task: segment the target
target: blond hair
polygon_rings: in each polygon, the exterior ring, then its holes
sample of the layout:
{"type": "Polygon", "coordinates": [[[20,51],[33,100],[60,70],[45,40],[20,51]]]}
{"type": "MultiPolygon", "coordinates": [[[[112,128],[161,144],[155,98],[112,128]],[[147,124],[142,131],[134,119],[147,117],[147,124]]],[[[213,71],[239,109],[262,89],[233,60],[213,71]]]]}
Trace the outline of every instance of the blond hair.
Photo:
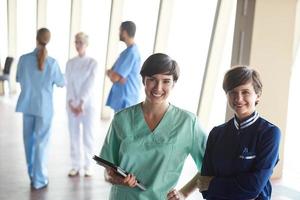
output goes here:
{"type": "Polygon", "coordinates": [[[89,36],[83,32],[80,32],[75,35],[75,39],[77,39],[81,41],[85,44],[88,45],[89,40],[89,36]]]}

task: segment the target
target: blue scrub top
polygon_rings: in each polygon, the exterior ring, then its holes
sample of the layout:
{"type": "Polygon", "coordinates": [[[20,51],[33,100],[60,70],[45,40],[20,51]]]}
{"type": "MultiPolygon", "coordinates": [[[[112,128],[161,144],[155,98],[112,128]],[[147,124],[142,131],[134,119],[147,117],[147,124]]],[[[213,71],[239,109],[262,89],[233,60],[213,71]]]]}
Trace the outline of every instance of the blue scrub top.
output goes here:
{"type": "Polygon", "coordinates": [[[245,122],[240,122],[235,118],[224,124],[214,128],[209,135],[201,173],[203,175],[214,176],[207,191],[202,192],[203,198],[211,200],[219,200],[232,199],[239,200],[252,199],[267,200],[271,199],[271,194],[272,188],[269,180],[272,174],[273,170],[279,159],[279,154],[280,132],[279,128],[262,118],[255,112],[245,122]]]}
{"type": "Polygon", "coordinates": [[[140,54],[137,45],[133,44],[125,49],[120,55],[113,66],[112,70],[117,73],[121,76],[126,79],[126,84],[121,84],[117,82],[113,84],[111,89],[107,100],[106,105],[111,107],[114,111],[118,111],[125,108],[135,104],[140,101],[140,96],[142,83],[140,75],[141,61],[140,54]]]}
{"type": "Polygon", "coordinates": [[[64,78],[62,74],[58,64],[56,60],[50,57],[47,57],[44,64],[45,64],[44,68],[41,72],[38,68],[37,59],[37,55],[38,49],[36,49],[32,52],[24,55],[20,57],[17,69],[17,73],[16,80],[20,83],[21,87],[21,92],[17,102],[16,111],[32,115],[43,117],[51,117],[53,113],[53,101],[52,103],[53,85],[55,84],[58,86],[63,87],[65,83],[64,78]]]}

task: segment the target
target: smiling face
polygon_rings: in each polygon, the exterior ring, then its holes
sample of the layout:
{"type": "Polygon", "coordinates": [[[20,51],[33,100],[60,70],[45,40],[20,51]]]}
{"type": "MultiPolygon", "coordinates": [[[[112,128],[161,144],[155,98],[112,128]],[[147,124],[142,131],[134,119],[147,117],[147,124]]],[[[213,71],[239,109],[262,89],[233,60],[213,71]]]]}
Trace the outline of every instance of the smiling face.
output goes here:
{"type": "Polygon", "coordinates": [[[162,104],[167,103],[167,99],[170,94],[170,93],[173,88],[175,83],[172,75],[160,74],[155,74],[152,76],[145,76],[144,83],[145,86],[146,102],[153,104],[162,104]]]}
{"type": "Polygon", "coordinates": [[[245,84],[241,85],[240,85],[231,90],[227,92],[227,96],[228,102],[230,106],[234,111],[239,120],[242,120],[251,115],[255,110],[256,103],[259,101],[259,97],[260,97],[255,91],[252,83],[251,81],[245,84]]]}

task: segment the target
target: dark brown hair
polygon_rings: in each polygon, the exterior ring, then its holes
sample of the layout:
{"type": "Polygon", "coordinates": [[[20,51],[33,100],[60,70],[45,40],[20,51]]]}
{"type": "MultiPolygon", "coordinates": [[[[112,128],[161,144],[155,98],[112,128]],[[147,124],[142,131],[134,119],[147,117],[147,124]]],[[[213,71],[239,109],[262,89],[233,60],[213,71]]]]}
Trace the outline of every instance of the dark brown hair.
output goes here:
{"type": "Polygon", "coordinates": [[[259,73],[255,70],[251,68],[248,66],[236,66],[227,71],[224,77],[223,84],[223,89],[225,92],[226,93],[234,88],[247,83],[252,82],[253,87],[257,95],[261,95],[262,91],[262,84],[259,73]]]}
{"type": "Polygon", "coordinates": [[[136,30],[136,26],[134,22],[130,21],[124,21],[126,22],[122,22],[121,25],[121,30],[126,31],[129,37],[133,38],[135,35],[136,30]]]}
{"type": "Polygon", "coordinates": [[[145,76],[152,76],[155,74],[161,74],[172,75],[173,77],[174,82],[176,82],[178,80],[180,71],[177,62],[167,55],[162,53],[157,53],[148,57],[144,63],[141,69],[141,71],[140,73],[144,81],[145,76]]]}

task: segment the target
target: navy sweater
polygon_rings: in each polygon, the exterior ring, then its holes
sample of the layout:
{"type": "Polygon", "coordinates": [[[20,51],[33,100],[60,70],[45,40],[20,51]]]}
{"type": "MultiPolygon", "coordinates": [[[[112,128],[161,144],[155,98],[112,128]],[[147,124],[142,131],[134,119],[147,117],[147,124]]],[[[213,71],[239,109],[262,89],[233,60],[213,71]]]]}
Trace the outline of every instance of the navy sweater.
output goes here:
{"type": "Polygon", "coordinates": [[[203,175],[210,176],[214,176],[207,191],[202,192],[203,198],[211,200],[244,200],[249,199],[266,200],[271,198],[271,194],[272,188],[269,180],[275,166],[279,159],[279,154],[280,132],[279,128],[262,118],[255,112],[246,121],[240,122],[235,118],[220,126],[213,128],[209,135],[201,173],[203,175]]]}

